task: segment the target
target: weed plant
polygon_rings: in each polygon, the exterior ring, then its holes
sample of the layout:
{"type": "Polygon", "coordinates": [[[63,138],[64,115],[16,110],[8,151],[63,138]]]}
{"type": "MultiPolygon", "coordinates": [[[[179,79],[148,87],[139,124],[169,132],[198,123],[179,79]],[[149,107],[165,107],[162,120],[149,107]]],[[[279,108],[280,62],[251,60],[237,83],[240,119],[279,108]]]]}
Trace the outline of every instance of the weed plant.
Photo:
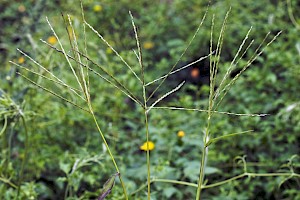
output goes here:
{"type": "MultiPolygon", "coordinates": [[[[258,177],[283,177],[279,185],[290,179],[299,179],[300,175],[294,171],[293,161],[297,156],[292,156],[288,163],[284,165],[285,169],[275,173],[258,173],[250,170],[245,156],[237,156],[235,160],[243,166],[242,173],[212,183],[205,175],[209,174],[210,166],[207,165],[210,150],[219,142],[229,142],[234,138],[242,137],[245,133],[255,137],[255,130],[245,130],[226,134],[214,131],[214,118],[220,116],[241,117],[248,118],[267,117],[268,114],[246,113],[234,113],[221,110],[223,101],[230,90],[241,76],[264,52],[276,39],[282,32],[278,32],[273,38],[269,32],[257,47],[253,48],[254,40],[248,41],[253,28],[250,28],[237,50],[235,56],[223,74],[220,73],[222,49],[230,11],[226,13],[220,31],[215,30],[215,14],[211,21],[209,54],[199,58],[195,61],[178,68],[180,62],[199,33],[210,9],[207,9],[194,34],[177,60],[167,73],[147,82],[147,70],[144,65],[143,58],[143,52],[139,35],[139,29],[135,24],[135,20],[131,12],[129,12],[136,42],[136,49],[132,51],[136,57],[136,63],[129,62],[91,25],[85,19],[83,4],[81,2],[82,20],[82,29],[79,35],[75,30],[71,15],[62,15],[69,40],[69,47],[65,44],[55,30],[50,20],[46,20],[59,46],[55,46],[46,41],[40,41],[65,58],[64,59],[70,69],[66,79],[61,73],[56,73],[42,64],[43,60],[37,60],[22,50],[18,49],[21,54],[37,68],[24,66],[12,61],[10,62],[19,67],[22,72],[16,72],[29,82],[86,113],[93,122],[96,128],[114,167],[111,177],[103,185],[101,192],[96,197],[101,200],[114,193],[115,180],[119,180],[123,194],[115,199],[138,199],[141,192],[147,189],[146,195],[148,200],[152,198],[153,191],[151,187],[152,183],[161,183],[179,185],[194,188],[194,195],[196,200],[202,199],[205,190],[227,184],[237,180],[246,178],[250,179],[258,177]],[[91,86],[97,84],[91,81],[97,81],[94,76],[103,80],[126,96],[138,106],[137,112],[141,111],[140,115],[143,119],[145,132],[143,138],[146,142],[144,148],[146,149],[147,175],[142,178],[148,181],[137,189],[133,191],[129,191],[124,178],[126,169],[122,168],[117,161],[118,154],[108,142],[104,127],[98,122],[105,120],[105,116],[99,115],[93,102],[95,96],[94,91],[91,86]],[[194,112],[206,115],[206,128],[200,134],[202,139],[197,141],[199,156],[192,159],[200,163],[198,172],[190,176],[197,177],[197,182],[190,182],[172,179],[158,178],[151,175],[151,160],[156,159],[150,153],[153,135],[150,128],[151,122],[151,115],[155,110],[189,112],[194,112]],[[174,94],[182,88],[185,82],[183,81],[168,92],[158,95],[159,90],[163,84],[167,82],[169,77],[205,59],[209,59],[209,88],[207,105],[206,109],[178,106],[157,106],[168,97],[174,94]],[[87,30],[93,32],[115,55],[127,69],[133,79],[139,83],[137,91],[131,89],[128,83],[124,83],[112,70],[103,66],[90,56],[93,52],[88,52],[87,30]],[[250,48],[255,49],[247,62],[241,63],[250,48]],[[239,69],[233,78],[229,77],[237,68],[239,69]],[[216,32],[220,33],[215,39],[216,32]],[[72,80],[68,77],[72,74],[72,80]]],[[[67,186],[63,198],[74,197],[76,189],[76,172],[85,166],[100,162],[103,155],[89,155],[85,157],[77,158],[73,165],[62,166],[66,175],[67,186]]],[[[25,119],[21,109],[2,93],[1,101],[7,106],[1,107],[1,111],[19,116],[22,121],[26,134],[25,149],[28,149],[28,137],[25,119]],[[14,107],[13,111],[9,110],[14,107]]],[[[8,184],[17,190],[16,200],[18,199],[22,190],[23,169],[27,159],[27,152],[25,152],[18,183],[13,183],[8,179],[1,176],[1,181],[8,184]]],[[[1,135],[7,127],[8,118],[15,118],[5,113],[4,118],[4,124],[1,135]]],[[[91,195],[95,197],[96,193],[91,195]]]]}

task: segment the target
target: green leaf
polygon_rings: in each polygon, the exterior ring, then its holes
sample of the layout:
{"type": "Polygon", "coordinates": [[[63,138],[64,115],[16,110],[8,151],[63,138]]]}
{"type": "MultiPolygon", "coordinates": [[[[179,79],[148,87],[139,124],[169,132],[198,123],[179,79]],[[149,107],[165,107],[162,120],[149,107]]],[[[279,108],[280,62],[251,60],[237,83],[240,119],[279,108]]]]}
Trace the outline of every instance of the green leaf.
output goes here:
{"type": "Polygon", "coordinates": [[[214,167],[210,167],[208,166],[206,167],[205,168],[205,174],[207,175],[216,173],[220,172],[220,170],[214,167]]]}
{"type": "Polygon", "coordinates": [[[60,162],[59,165],[60,169],[66,174],[70,174],[69,173],[71,169],[71,165],[68,163],[60,162]]]}

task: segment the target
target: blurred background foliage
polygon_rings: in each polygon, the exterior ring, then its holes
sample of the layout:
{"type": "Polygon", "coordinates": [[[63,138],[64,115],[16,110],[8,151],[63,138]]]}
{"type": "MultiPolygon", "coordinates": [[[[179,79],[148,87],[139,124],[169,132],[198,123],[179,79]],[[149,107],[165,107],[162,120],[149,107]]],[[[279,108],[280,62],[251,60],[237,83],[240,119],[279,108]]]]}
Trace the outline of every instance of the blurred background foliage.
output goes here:
{"type": "MultiPolygon", "coordinates": [[[[56,74],[68,81],[73,81],[63,56],[41,43],[38,39],[43,39],[54,45],[58,44],[45,20],[47,15],[65,46],[69,44],[63,21],[60,12],[71,15],[78,38],[82,38],[81,14],[79,1],[37,0],[16,1],[0,0],[0,96],[1,100],[0,111],[1,144],[0,165],[0,199],[13,199],[17,193],[16,184],[21,183],[20,199],[92,199],[97,197],[105,181],[114,173],[114,169],[90,116],[82,111],[78,110],[27,82],[15,73],[20,70],[8,62],[10,60],[30,68],[38,70],[29,60],[17,52],[15,48],[20,48],[56,74]],[[20,179],[22,164],[27,148],[28,154],[24,168],[24,175],[20,179]],[[22,116],[28,129],[26,134],[22,116]]],[[[276,0],[251,1],[224,0],[212,1],[204,24],[192,45],[180,62],[177,68],[208,54],[211,22],[212,14],[216,15],[214,36],[217,37],[225,15],[231,6],[231,10],[225,36],[219,74],[224,74],[250,27],[254,27],[249,38],[255,40],[253,46],[240,62],[245,63],[269,31],[273,37],[279,30],[284,31],[281,35],[236,83],[222,103],[219,110],[240,113],[269,113],[268,117],[242,117],[222,115],[216,115],[213,122],[212,135],[217,136],[247,130],[254,130],[256,134],[239,136],[235,138],[221,141],[211,146],[208,159],[207,178],[210,184],[242,173],[242,166],[235,161],[236,156],[246,156],[249,171],[264,173],[288,170],[285,165],[294,154],[299,156],[300,138],[300,46],[299,27],[291,22],[291,18],[286,1],[276,0]]],[[[205,12],[208,1],[157,0],[153,1],[139,0],[102,1],[84,0],[85,19],[138,71],[137,61],[132,49],[137,48],[128,10],[132,12],[139,30],[146,71],[146,83],[166,73],[177,60],[195,31],[205,12]]],[[[97,77],[91,75],[91,91],[97,116],[121,169],[129,192],[133,192],[146,182],[146,161],[145,152],[140,149],[145,140],[145,130],[142,110],[120,92],[97,77]]],[[[198,178],[200,150],[203,133],[206,123],[206,113],[158,110],[154,109],[150,115],[150,137],[156,146],[151,152],[151,169],[153,177],[196,182],[198,178]],[[179,136],[178,131],[184,131],[184,136],[179,136]]],[[[294,178],[284,182],[282,177],[244,179],[204,191],[203,199],[300,199],[300,181],[294,178]]],[[[183,80],[187,82],[182,89],[159,104],[159,106],[173,106],[206,109],[207,105],[209,73],[209,61],[205,60],[169,78],[154,96],[158,97],[175,87],[183,80]]],[[[88,29],[87,34],[88,55],[107,69],[130,88],[135,95],[142,96],[142,90],[137,81],[110,49],[88,29]]],[[[152,199],[194,199],[196,188],[162,183],[153,183],[152,188],[152,199]]],[[[300,25],[299,2],[291,0],[291,8],[296,22],[300,25]]],[[[118,182],[109,198],[118,199],[122,191],[118,182]]],[[[299,157],[294,157],[293,162],[294,171],[299,173],[300,164],[299,157]]],[[[145,199],[145,192],[141,190],[132,199],[145,199]]],[[[42,79],[24,72],[39,83],[43,83],[42,79]]],[[[67,91],[60,91],[64,94],[75,100],[67,91]]],[[[153,91],[156,85],[151,85],[148,92],[153,91]]],[[[235,74],[242,68],[238,65],[235,74]]]]}

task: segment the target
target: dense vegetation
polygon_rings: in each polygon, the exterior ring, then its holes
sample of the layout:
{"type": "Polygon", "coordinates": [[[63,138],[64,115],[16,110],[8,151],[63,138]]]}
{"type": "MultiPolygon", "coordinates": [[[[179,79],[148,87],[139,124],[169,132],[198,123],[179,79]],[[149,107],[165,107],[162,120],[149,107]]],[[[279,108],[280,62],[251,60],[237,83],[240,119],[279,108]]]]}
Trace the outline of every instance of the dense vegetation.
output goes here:
{"type": "MultiPolygon", "coordinates": [[[[0,199],[95,199],[99,197],[107,180],[115,180],[115,185],[107,199],[124,199],[124,192],[119,177],[122,177],[129,199],[147,199],[147,167],[151,172],[151,199],[195,199],[202,151],[209,139],[203,140],[208,129],[211,138],[222,137],[210,145],[205,163],[204,187],[200,199],[222,200],[227,199],[300,199],[300,83],[300,15],[295,11],[300,9],[300,4],[296,1],[257,0],[253,1],[225,0],[211,2],[207,12],[208,1],[155,0],[83,1],[86,35],[84,31],[80,1],[55,1],[37,0],[15,1],[2,0],[0,4],[0,147],[0,199]],[[90,89],[84,93],[91,103],[95,115],[78,108],[90,109],[70,88],[79,88],[76,79],[69,66],[65,55],[77,56],[107,79],[121,84],[112,85],[90,70],[88,79],[78,80],[83,85],[88,80],[90,89]],[[193,110],[209,110],[209,93],[217,91],[226,72],[244,40],[245,36],[249,37],[240,51],[245,52],[226,79],[230,89],[216,110],[224,113],[215,113],[208,126],[208,113],[193,110]],[[148,83],[168,73],[180,57],[176,70],[210,54],[212,48],[214,56],[209,57],[167,77],[159,89],[155,90],[162,79],[146,87],[145,93],[149,106],[171,91],[176,90],[154,105],[170,109],[159,109],[154,107],[147,114],[142,106],[132,100],[143,101],[143,88],[133,72],[144,78],[142,82],[148,83]],[[143,59],[142,74],[139,64],[139,55],[133,21],[137,28],[143,59]],[[239,76],[247,62],[265,46],[264,52],[239,76]],[[71,49],[74,39],[72,26],[75,30],[81,54],[71,49]],[[204,15],[203,23],[185,54],[181,57],[204,15]],[[46,78],[52,78],[48,71],[67,83],[67,87],[46,78]],[[100,135],[94,122],[99,124],[108,144],[109,150],[100,135]],[[212,62],[218,64],[217,78],[211,75],[212,62]],[[46,91],[45,88],[75,103],[77,107],[46,91]],[[87,55],[99,66],[85,60],[85,41],[86,36],[87,55]],[[109,153],[110,149],[120,170],[119,176],[109,153]],[[94,31],[99,32],[118,54],[97,36],[94,31]],[[218,59],[217,43],[220,35],[222,51],[218,59]],[[58,36],[56,37],[46,21],[46,15],[58,36]],[[267,45],[281,30],[282,32],[271,45],[267,45]],[[125,95],[123,86],[129,89],[132,95],[125,95]],[[149,130],[150,143],[146,143],[146,134],[149,130]],[[59,40],[64,47],[67,54],[62,53],[59,40]],[[72,27],[68,23],[67,14],[71,16],[72,27]],[[216,81],[212,91],[210,87],[212,79],[216,81]],[[177,110],[173,107],[188,108],[192,110],[177,110]],[[34,63],[36,62],[47,68],[48,72],[34,63]],[[212,27],[214,44],[210,44],[212,27]],[[132,72],[121,60],[132,66],[132,72]],[[224,20],[227,19],[225,31],[223,35],[224,20]],[[147,161],[147,151],[150,157],[150,167],[147,161]],[[215,183],[221,183],[215,187],[206,187],[215,183]],[[223,137],[233,133],[239,133],[231,137],[223,137]],[[244,113],[249,115],[238,115],[229,113],[244,113]],[[148,122],[144,124],[146,113],[148,122]],[[237,178],[221,184],[233,177],[237,178]],[[134,18],[132,22],[129,10],[134,18]],[[237,74],[238,79],[232,83],[237,74]],[[33,83],[21,76],[29,78],[33,83]],[[269,114],[249,116],[253,114],[269,114]]],[[[77,58],[71,65],[81,67],[77,58]]]]}

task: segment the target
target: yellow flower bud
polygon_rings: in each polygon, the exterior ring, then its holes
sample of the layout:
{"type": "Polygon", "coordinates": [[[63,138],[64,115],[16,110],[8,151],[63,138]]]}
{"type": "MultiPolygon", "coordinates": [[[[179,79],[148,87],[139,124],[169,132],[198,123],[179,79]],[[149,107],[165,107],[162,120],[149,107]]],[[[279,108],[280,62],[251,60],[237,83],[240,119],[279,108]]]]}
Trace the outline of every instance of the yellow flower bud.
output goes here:
{"type": "Polygon", "coordinates": [[[181,138],[185,136],[185,132],[181,130],[179,132],[178,130],[177,136],[181,138]]]}

